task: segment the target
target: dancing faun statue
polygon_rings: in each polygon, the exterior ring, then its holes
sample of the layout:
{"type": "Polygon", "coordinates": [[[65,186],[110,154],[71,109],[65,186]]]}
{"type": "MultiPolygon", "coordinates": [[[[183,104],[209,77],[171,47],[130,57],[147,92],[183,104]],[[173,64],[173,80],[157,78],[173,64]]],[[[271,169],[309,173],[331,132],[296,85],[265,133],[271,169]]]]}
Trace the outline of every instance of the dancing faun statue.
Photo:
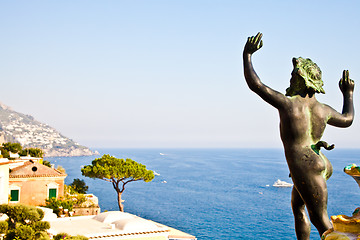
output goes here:
{"type": "Polygon", "coordinates": [[[338,85],[343,95],[343,110],[341,114],[329,106],[318,102],[315,97],[315,93],[325,93],[322,87],[321,71],[318,66],[309,59],[300,58],[292,58],[293,68],[290,80],[290,87],[286,89],[285,95],[263,84],[254,70],[252,63],[252,54],[263,47],[262,34],[258,32],[256,36],[249,37],[244,48],[243,55],[244,73],[246,81],[250,89],[260,96],[266,102],[278,109],[280,118],[280,133],[284,148],[286,159],[294,186],[292,190],[292,208],[295,220],[295,228],[297,239],[310,239],[310,223],[305,211],[306,206],[311,221],[321,236],[331,225],[327,211],[327,200],[328,196],[326,182],[332,173],[332,165],[320,150],[321,146],[328,150],[335,146],[320,140],[327,124],[338,127],[348,127],[352,124],[354,116],[353,99],[354,81],[349,78],[349,72],[345,69],[338,85]]]}

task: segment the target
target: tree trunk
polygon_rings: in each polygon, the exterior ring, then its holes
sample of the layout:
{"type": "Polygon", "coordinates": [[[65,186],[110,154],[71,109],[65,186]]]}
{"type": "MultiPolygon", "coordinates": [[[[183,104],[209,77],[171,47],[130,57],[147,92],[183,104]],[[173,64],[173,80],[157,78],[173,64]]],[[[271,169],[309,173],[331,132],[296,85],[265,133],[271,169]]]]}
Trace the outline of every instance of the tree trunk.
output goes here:
{"type": "Polygon", "coordinates": [[[117,192],[118,196],[117,197],[119,208],[120,211],[123,212],[124,212],[124,207],[123,206],[121,197],[122,193],[118,191],[117,192]]]}

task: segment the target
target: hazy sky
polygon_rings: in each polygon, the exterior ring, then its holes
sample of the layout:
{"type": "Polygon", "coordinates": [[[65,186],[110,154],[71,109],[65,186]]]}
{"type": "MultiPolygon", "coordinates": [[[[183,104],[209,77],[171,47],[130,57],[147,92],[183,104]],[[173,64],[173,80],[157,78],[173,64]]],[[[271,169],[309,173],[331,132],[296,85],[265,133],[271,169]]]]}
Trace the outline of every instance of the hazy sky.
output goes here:
{"type": "MultiPolygon", "coordinates": [[[[327,1],[261,0],[257,1],[223,0],[132,0],[125,1],[91,0],[32,1],[0,0],[0,54],[1,102],[20,112],[32,115],[38,120],[51,126],[83,145],[96,147],[281,147],[278,112],[248,89],[243,76],[242,51],[247,38],[259,31],[263,33],[264,47],[253,56],[254,67],[263,82],[277,90],[284,92],[289,85],[292,57],[309,57],[322,68],[326,94],[317,97],[319,101],[329,104],[337,110],[342,112],[342,95],[337,85],[343,69],[349,69],[351,78],[355,80],[355,108],[358,112],[360,69],[359,51],[360,27],[360,1],[327,1]]],[[[360,147],[360,118],[357,114],[353,125],[346,130],[328,126],[323,139],[340,147],[360,147]]]]}

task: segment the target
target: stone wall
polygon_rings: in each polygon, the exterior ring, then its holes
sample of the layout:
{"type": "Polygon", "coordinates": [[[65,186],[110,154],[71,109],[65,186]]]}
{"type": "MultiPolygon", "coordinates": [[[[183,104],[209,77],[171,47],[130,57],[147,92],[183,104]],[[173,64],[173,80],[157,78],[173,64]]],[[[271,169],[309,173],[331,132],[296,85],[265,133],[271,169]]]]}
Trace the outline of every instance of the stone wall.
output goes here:
{"type": "Polygon", "coordinates": [[[96,215],[100,214],[100,207],[96,207],[82,208],[75,208],[74,206],[73,211],[73,216],[83,216],[92,215],[96,215]]]}

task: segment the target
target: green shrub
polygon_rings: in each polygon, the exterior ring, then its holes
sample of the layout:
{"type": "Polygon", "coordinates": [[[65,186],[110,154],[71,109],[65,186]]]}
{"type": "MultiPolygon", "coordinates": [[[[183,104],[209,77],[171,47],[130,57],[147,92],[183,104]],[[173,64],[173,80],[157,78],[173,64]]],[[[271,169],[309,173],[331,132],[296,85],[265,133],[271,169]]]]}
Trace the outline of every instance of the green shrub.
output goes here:
{"type": "Polygon", "coordinates": [[[44,218],[44,213],[41,209],[31,206],[2,204],[0,207],[0,213],[5,213],[8,217],[5,223],[0,221],[0,226],[1,232],[6,234],[5,236],[5,240],[15,240],[13,239],[22,240],[48,240],[49,238],[45,231],[50,228],[50,224],[48,222],[40,221],[44,218]]]}
{"type": "Polygon", "coordinates": [[[74,202],[71,200],[59,200],[61,201],[61,205],[63,208],[64,209],[68,209],[68,211],[72,211],[73,210],[74,202]]]}
{"type": "Polygon", "coordinates": [[[4,158],[9,158],[10,156],[9,152],[5,149],[1,147],[0,148],[1,152],[4,158]]]}
{"type": "Polygon", "coordinates": [[[84,236],[78,235],[74,236],[73,236],[69,239],[76,240],[88,240],[88,238],[84,236]]]}
{"type": "Polygon", "coordinates": [[[60,206],[63,209],[67,209],[70,211],[74,210],[73,209],[74,203],[72,200],[64,199],[60,199],[52,198],[50,199],[46,199],[46,203],[45,207],[52,209],[55,214],[57,214],[57,216],[60,216],[61,212],[60,206]]]}
{"type": "MultiPolygon", "coordinates": [[[[87,201],[87,197],[83,194],[77,192],[73,187],[74,186],[69,185],[65,185],[64,188],[65,188],[64,193],[65,191],[65,195],[64,199],[67,200],[69,200],[73,202],[74,206],[78,207],[82,207],[80,206],[87,201]]],[[[71,211],[70,209],[69,211],[71,211]]]]}
{"type": "Polygon", "coordinates": [[[75,205],[79,207],[81,207],[81,205],[87,201],[87,197],[85,195],[81,194],[77,194],[76,196],[75,205]]]}
{"type": "Polygon", "coordinates": [[[39,232],[35,234],[35,239],[38,240],[50,240],[50,238],[48,234],[46,233],[48,232],[42,231],[44,232],[39,232]]]}
{"type": "Polygon", "coordinates": [[[34,222],[32,225],[33,229],[37,232],[40,232],[45,231],[50,228],[50,223],[46,221],[37,221],[39,222],[34,222]]]}
{"type": "Polygon", "coordinates": [[[17,227],[15,228],[17,229],[13,230],[15,234],[15,239],[18,238],[16,239],[22,240],[26,240],[35,239],[35,232],[33,228],[27,225],[21,225],[17,227]]]}
{"type": "Polygon", "coordinates": [[[43,160],[42,164],[46,166],[51,168],[52,166],[51,167],[51,162],[46,160],[43,160]]]}
{"type": "Polygon", "coordinates": [[[56,235],[53,237],[53,240],[57,240],[68,239],[69,235],[66,233],[60,233],[56,235]]]}
{"type": "Polygon", "coordinates": [[[51,199],[46,199],[46,203],[45,207],[52,209],[55,214],[57,214],[57,216],[59,216],[60,210],[61,202],[55,198],[49,198],[51,199]]]}
{"type": "Polygon", "coordinates": [[[8,229],[8,223],[5,221],[0,221],[0,234],[6,233],[8,229]]]}
{"type": "Polygon", "coordinates": [[[56,235],[53,238],[53,240],[62,240],[64,239],[69,240],[67,239],[72,240],[88,240],[88,238],[84,236],[79,235],[73,236],[68,235],[70,234],[64,233],[60,233],[56,235]]]}

